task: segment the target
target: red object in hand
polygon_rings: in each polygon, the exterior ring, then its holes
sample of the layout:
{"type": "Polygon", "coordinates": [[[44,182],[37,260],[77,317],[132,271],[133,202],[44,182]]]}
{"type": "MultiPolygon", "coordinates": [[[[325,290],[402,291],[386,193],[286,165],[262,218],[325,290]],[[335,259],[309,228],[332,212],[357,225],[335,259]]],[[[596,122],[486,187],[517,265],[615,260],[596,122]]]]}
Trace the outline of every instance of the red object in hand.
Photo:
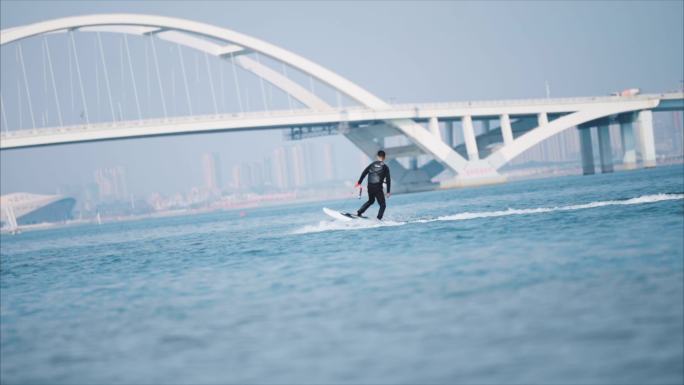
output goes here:
{"type": "Polygon", "coordinates": [[[360,187],[361,184],[358,182],[356,182],[355,187],[360,187]]]}

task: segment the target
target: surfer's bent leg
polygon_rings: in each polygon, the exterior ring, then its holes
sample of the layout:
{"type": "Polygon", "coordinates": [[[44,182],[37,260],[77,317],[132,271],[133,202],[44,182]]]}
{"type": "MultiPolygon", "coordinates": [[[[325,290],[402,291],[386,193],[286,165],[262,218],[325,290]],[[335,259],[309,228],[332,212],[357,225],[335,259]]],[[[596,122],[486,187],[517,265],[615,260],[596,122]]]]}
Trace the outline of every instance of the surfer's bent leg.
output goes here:
{"type": "Polygon", "coordinates": [[[379,190],[376,193],[376,198],[380,207],[377,215],[377,219],[381,220],[383,216],[386,206],[384,194],[381,186],[379,190]]]}
{"type": "Polygon", "coordinates": [[[370,188],[367,189],[368,197],[368,201],[363,204],[361,208],[357,211],[357,215],[361,216],[375,201],[375,196],[373,192],[370,188]]]}

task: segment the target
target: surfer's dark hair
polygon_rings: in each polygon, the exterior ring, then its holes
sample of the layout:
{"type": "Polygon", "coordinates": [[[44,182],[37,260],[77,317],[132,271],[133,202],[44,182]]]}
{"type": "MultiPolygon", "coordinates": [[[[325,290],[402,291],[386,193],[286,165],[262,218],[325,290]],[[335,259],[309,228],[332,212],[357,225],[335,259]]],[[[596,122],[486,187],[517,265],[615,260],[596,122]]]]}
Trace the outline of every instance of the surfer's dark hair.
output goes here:
{"type": "Polygon", "coordinates": [[[380,150],[377,152],[377,156],[383,159],[385,159],[386,155],[386,153],[382,150],[380,150]]]}

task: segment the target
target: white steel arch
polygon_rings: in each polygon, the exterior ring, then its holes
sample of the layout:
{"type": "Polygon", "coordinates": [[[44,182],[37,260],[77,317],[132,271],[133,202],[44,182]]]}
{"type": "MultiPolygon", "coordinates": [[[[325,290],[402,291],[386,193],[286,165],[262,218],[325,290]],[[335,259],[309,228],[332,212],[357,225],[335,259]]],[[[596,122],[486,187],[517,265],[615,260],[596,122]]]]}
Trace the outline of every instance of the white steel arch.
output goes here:
{"type": "MultiPolygon", "coordinates": [[[[567,109],[560,100],[544,106],[538,103],[494,105],[484,108],[469,105],[460,107],[441,117],[438,109],[430,112],[426,108],[405,113],[397,106],[392,106],[347,79],[303,57],[261,40],[227,29],[184,19],[142,14],[99,14],[56,19],[8,29],[0,31],[0,45],[39,35],[77,30],[81,31],[106,32],[140,35],[150,35],[218,57],[233,57],[236,64],[269,82],[317,113],[332,114],[334,121],[349,121],[353,111],[339,111],[302,86],[270,68],[244,55],[250,52],[257,52],[294,67],[326,84],[366,107],[366,111],[358,111],[369,116],[361,120],[384,121],[409,138],[422,152],[432,155],[436,161],[465,178],[470,176],[479,177],[485,174],[496,177],[496,170],[535,145],[567,129],[604,117],[631,111],[648,110],[658,107],[661,97],[647,95],[624,98],[595,98],[567,109]],[[549,122],[543,120],[539,126],[514,139],[510,138],[505,144],[486,158],[468,161],[441,140],[436,123],[438,117],[462,119],[467,116],[469,120],[477,116],[519,115],[520,114],[562,112],[568,114],[549,122]],[[427,130],[412,119],[430,118],[432,131],[427,130]]],[[[97,140],[119,137],[142,136],[169,134],[169,127],[145,128],[145,132],[104,132],[97,130],[87,133],[97,140]]],[[[196,122],[182,123],[171,132],[199,132],[224,128],[227,122],[209,122],[199,126],[196,122]]],[[[365,153],[371,155],[377,146],[368,137],[368,132],[356,131],[345,135],[365,153]]],[[[82,141],[84,134],[67,133],[76,137],[73,141],[82,141]]],[[[13,147],[4,140],[0,148],[13,147]]],[[[679,101],[683,96],[679,93],[673,97],[679,101]]],[[[24,140],[17,137],[14,142],[24,140]]]]}
{"type": "MultiPolygon", "coordinates": [[[[116,32],[143,35],[153,34],[163,39],[190,47],[217,56],[223,56],[242,52],[246,50],[257,52],[294,67],[320,80],[368,108],[379,109],[390,108],[389,104],[345,78],[301,56],[259,39],[224,28],[189,20],[162,16],[138,14],[96,14],[61,18],[3,30],[0,36],[0,45],[43,34],[75,30],[116,32]],[[216,39],[225,43],[221,45],[197,38],[193,34],[216,39]]],[[[408,137],[420,148],[445,166],[458,173],[466,167],[467,161],[446,144],[438,137],[410,119],[399,119],[386,121],[408,137]]],[[[315,109],[328,109],[329,105],[302,87],[267,67],[245,57],[237,56],[238,64],[291,95],[309,107],[315,109]]]]}
{"type": "Polygon", "coordinates": [[[627,112],[652,109],[658,106],[659,100],[653,99],[651,100],[642,100],[631,102],[625,102],[613,105],[602,105],[586,108],[551,121],[532,129],[514,140],[508,145],[503,146],[486,158],[490,165],[497,170],[527,150],[561,132],[578,126],[584,123],[590,122],[604,117],[627,112]]]}

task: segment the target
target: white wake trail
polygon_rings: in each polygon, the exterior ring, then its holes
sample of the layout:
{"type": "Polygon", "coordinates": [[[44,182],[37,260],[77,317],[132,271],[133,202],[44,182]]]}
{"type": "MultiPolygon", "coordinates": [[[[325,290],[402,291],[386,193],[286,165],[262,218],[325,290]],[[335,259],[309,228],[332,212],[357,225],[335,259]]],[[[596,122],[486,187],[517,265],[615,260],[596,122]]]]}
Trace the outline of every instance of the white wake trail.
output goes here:
{"type": "Polygon", "coordinates": [[[409,220],[404,222],[388,221],[384,221],[380,222],[371,220],[365,221],[352,221],[348,222],[332,221],[322,221],[316,225],[305,226],[295,231],[294,234],[303,234],[329,231],[350,230],[355,230],[391,226],[398,226],[415,223],[427,223],[439,221],[458,221],[492,217],[496,217],[516,215],[525,215],[565,211],[570,211],[588,209],[608,206],[631,205],[645,204],[673,200],[680,200],[684,199],[684,194],[670,194],[663,193],[659,194],[647,195],[623,200],[614,200],[598,201],[582,204],[551,207],[544,207],[525,209],[517,209],[509,208],[505,210],[482,212],[467,212],[425,219],[409,220]]]}
{"type": "Polygon", "coordinates": [[[452,215],[442,216],[434,219],[422,220],[422,222],[443,221],[450,221],[474,219],[478,218],[495,217],[513,215],[522,215],[563,211],[570,211],[617,205],[633,205],[638,204],[653,203],[661,201],[684,199],[684,194],[654,194],[623,200],[615,200],[599,201],[582,204],[562,206],[525,209],[509,209],[500,211],[484,212],[476,212],[472,213],[468,212],[452,215]]]}

